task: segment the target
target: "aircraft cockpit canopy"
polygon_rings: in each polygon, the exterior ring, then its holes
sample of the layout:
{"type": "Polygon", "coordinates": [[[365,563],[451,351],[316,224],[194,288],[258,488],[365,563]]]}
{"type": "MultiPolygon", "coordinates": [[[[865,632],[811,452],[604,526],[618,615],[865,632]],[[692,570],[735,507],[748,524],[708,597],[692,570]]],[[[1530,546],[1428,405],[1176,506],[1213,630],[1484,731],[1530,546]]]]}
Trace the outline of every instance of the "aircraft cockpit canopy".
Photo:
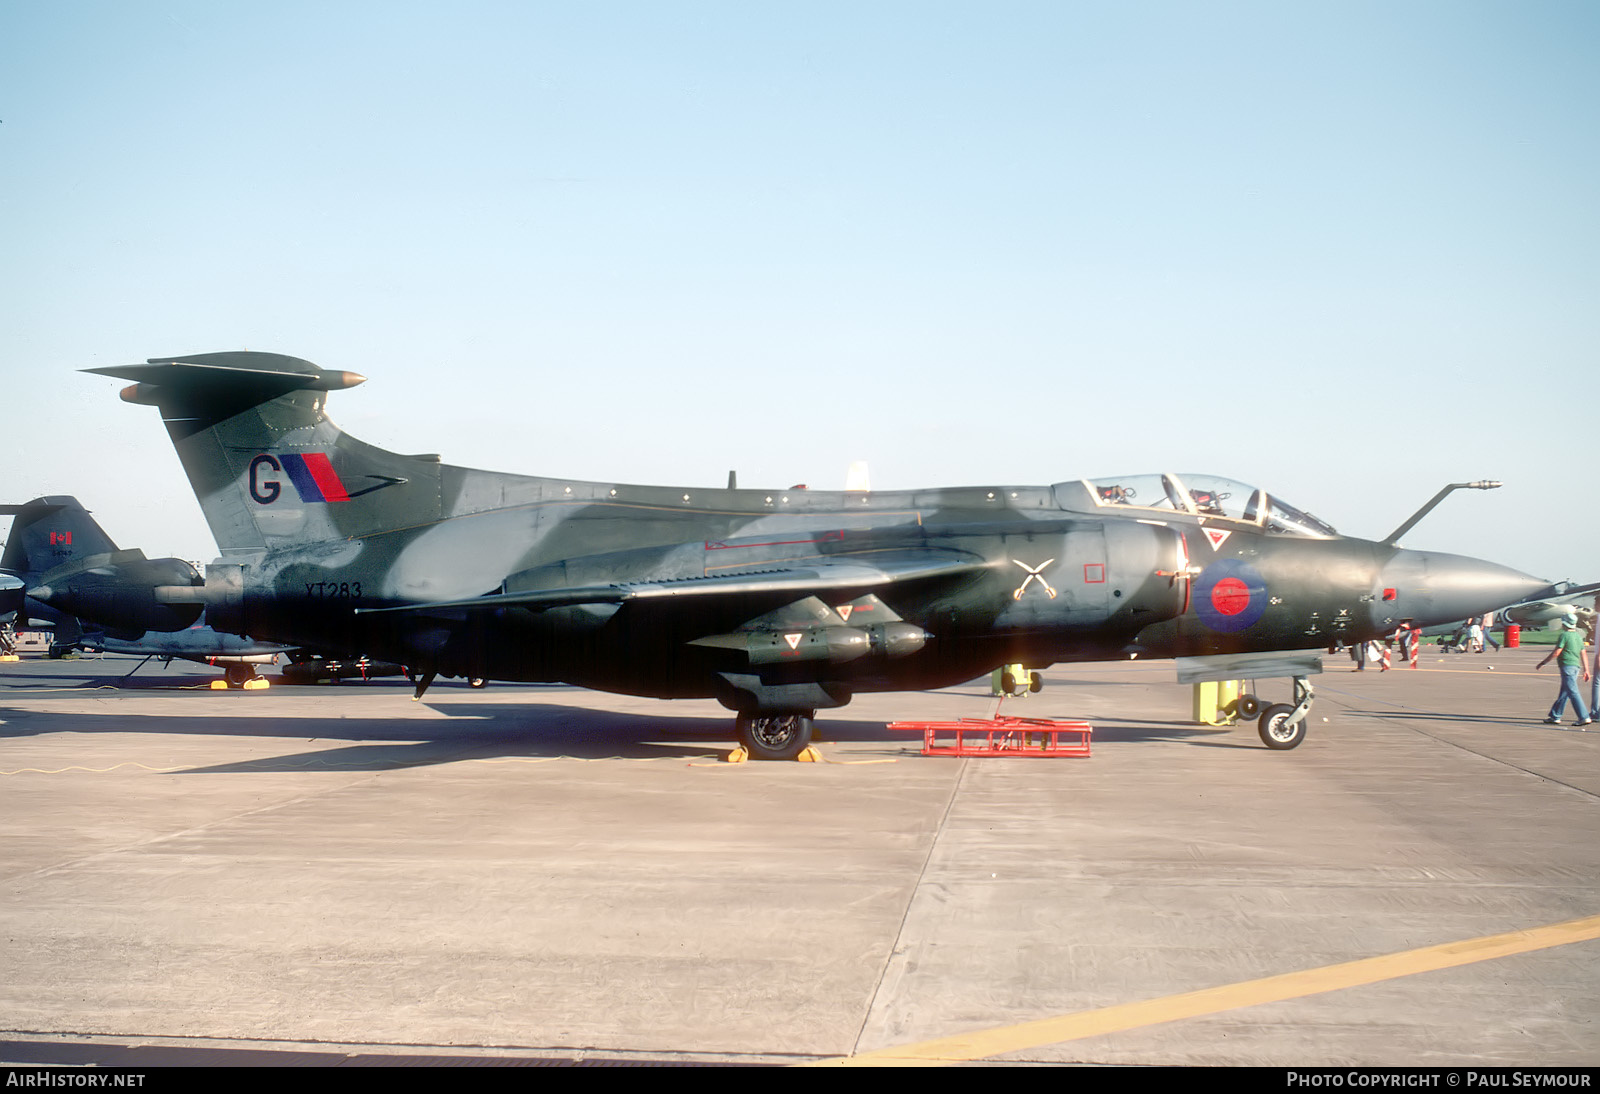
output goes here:
{"type": "Polygon", "coordinates": [[[1093,480],[1082,480],[1096,506],[1196,515],[1257,524],[1269,532],[1318,538],[1333,538],[1339,534],[1324,521],[1255,487],[1215,475],[1166,473],[1110,477],[1093,480]]]}

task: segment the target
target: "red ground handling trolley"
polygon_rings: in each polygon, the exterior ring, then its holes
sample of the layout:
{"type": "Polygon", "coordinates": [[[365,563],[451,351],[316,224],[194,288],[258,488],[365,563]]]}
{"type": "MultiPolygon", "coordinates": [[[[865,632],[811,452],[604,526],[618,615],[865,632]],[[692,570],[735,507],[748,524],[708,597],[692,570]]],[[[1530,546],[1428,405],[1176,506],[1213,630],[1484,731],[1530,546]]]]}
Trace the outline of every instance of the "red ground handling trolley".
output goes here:
{"type": "Polygon", "coordinates": [[[909,721],[889,723],[887,728],[892,731],[920,732],[924,735],[923,756],[991,756],[1047,758],[1089,757],[1092,727],[1086,722],[1002,716],[991,719],[962,719],[951,721],[909,721]]]}

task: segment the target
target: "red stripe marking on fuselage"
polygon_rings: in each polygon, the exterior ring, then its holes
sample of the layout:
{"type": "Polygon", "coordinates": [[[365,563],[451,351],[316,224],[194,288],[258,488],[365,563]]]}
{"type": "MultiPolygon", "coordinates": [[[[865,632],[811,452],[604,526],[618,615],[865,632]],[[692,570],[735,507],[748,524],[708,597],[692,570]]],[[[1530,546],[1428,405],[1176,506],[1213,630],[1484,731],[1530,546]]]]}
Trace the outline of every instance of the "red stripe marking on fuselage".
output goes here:
{"type": "Polygon", "coordinates": [[[305,453],[302,457],[307,468],[327,502],[341,502],[350,500],[343,485],[325,453],[305,453]]]}

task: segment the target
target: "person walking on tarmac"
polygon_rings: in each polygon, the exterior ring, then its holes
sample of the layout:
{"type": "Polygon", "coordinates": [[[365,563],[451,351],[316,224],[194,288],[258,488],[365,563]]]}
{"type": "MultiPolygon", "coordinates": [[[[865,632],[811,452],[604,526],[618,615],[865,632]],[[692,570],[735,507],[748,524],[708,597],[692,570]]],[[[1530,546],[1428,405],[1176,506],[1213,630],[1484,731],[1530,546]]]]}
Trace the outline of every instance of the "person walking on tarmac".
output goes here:
{"type": "Polygon", "coordinates": [[[1594,601],[1596,625],[1596,635],[1594,659],[1591,669],[1591,692],[1589,708],[1591,719],[1600,713],[1600,594],[1596,594],[1594,601]]]}
{"type": "Polygon", "coordinates": [[[1592,720],[1579,691],[1578,680],[1580,673],[1585,681],[1591,678],[1583,656],[1584,639],[1575,620],[1569,617],[1563,621],[1561,635],[1549,654],[1539,662],[1537,668],[1541,669],[1553,658],[1559,657],[1558,668],[1561,675],[1561,689],[1544,723],[1553,725],[1560,724],[1567,700],[1571,699],[1577,714],[1576,727],[1585,728],[1592,720]]]}
{"type": "MultiPolygon", "coordinates": [[[[1491,612],[1484,615],[1481,620],[1483,638],[1486,645],[1492,645],[1498,653],[1502,647],[1500,643],[1494,638],[1493,631],[1496,613],[1491,612]]],[[[1593,714],[1594,704],[1590,703],[1590,709],[1593,714]]]]}

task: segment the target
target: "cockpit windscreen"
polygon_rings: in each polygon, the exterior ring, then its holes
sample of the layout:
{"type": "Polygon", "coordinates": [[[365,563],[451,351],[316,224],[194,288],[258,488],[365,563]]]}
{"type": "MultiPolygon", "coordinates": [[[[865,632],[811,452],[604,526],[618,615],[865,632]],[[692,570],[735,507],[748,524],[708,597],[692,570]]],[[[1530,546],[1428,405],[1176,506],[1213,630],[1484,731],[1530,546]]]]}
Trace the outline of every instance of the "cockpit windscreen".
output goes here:
{"type": "Polygon", "coordinates": [[[1091,496],[1099,506],[1187,513],[1261,525],[1268,532],[1323,538],[1337,537],[1337,532],[1327,523],[1256,488],[1227,478],[1203,474],[1146,474],[1085,480],[1091,496]]]}

